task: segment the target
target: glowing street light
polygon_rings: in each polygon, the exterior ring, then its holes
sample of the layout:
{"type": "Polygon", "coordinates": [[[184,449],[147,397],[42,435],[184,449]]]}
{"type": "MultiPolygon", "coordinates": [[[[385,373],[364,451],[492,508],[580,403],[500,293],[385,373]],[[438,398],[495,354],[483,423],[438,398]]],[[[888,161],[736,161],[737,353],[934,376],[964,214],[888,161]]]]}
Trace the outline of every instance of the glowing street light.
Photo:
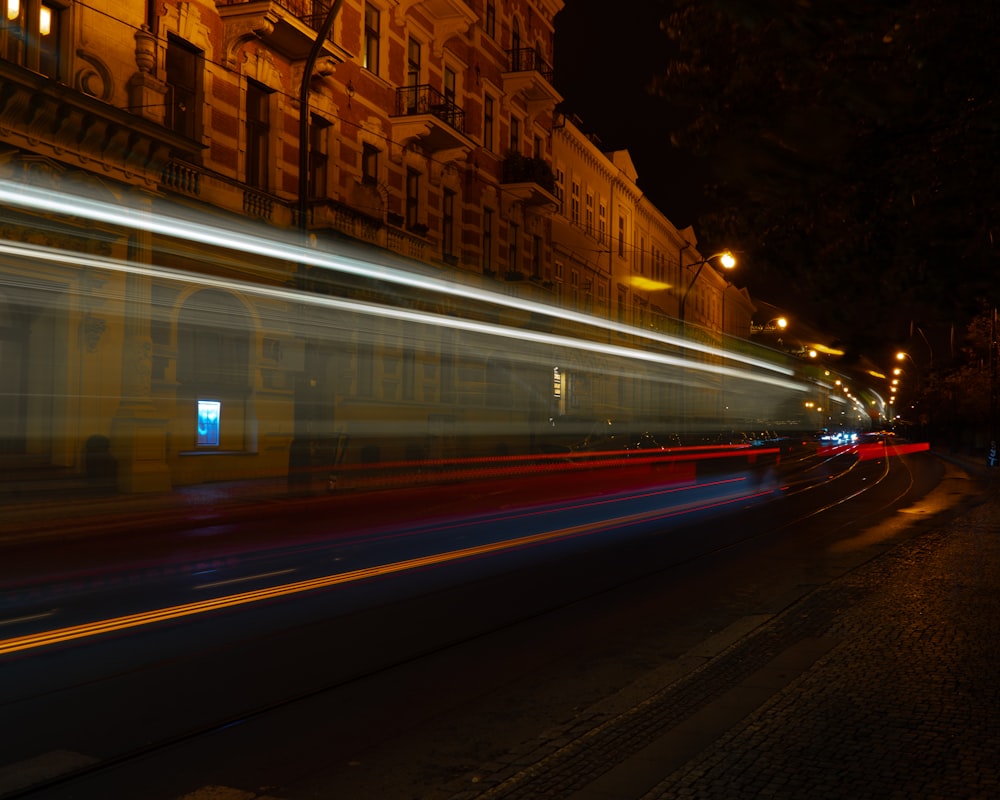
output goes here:
{"type": "Polygon", "coordinates": [[[692,279],[681,296],[679,302],[679,319],[683,323],[685,319],[685,309],[687,297],[697,280],[705,265],[715,259],[719,259],[719,264],[725,269],[729,270],[735,267],[737,262],[735,257],[730,250],[725,250],[708,257],[698,262],[686,265],[681,264],[681,269],[697,266],[698,267],[692,279]]]}

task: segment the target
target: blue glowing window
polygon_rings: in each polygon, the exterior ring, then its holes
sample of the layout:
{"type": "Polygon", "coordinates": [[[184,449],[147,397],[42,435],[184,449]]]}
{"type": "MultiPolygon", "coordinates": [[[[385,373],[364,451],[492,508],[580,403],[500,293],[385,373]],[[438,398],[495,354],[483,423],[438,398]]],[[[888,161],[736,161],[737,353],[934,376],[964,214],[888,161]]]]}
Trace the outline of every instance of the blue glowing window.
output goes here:
{"type": "Polygon", "coordinates": [[[197,446],[215,447],[219,445],[220,433],[221,402],[213,400],[198,400],[197,446]]]}

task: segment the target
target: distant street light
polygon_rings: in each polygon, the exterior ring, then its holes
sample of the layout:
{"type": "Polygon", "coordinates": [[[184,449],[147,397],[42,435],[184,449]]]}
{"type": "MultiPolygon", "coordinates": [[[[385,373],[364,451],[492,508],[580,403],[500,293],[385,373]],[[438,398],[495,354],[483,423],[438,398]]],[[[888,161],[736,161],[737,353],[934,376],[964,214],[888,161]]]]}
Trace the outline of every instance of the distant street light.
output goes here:
{"type": "Polygon", "coordinates": [[[789,325],[787,318],[782,316],[771,319],[764,323],[759,325],[751,324],[750,333],[754,334],[768,331],[785,330],[789,325]]]}
{"type": "Polygon", "coordinates": [[[697,280],[705,265],[709,263],[714,259],[718,259],[721,266],[725,269],[733,269],[736,265],[736,259],[730,250],[725,250],[708,257],[698,262],[686,265],[681,262],[681,273],[687,268],[698,266],[698,268],[690,282],[681,296],[679,302],[679,318],[682,323],[685,321],[685,310],[687,297],[697,280]]]}

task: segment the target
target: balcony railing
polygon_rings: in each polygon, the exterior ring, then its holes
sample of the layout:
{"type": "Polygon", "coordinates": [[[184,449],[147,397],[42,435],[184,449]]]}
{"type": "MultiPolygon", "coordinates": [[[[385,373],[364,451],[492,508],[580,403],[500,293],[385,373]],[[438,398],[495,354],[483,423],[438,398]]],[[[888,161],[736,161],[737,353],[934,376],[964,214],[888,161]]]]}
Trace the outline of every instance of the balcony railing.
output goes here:
{"type": "Polygon", "coordinates": [[[551,194],[555,191],[555,178],[551,167],[544,159],[524,156],[517,153],[508,153],[503,162],[502,182],[506,184],[521,183],[536,183],[551,194]]]}
{"type": "Polygon", "coordinates": [[[507,51],[509,71],[514,72],[521,72],[532,71],[540,73],[545,80],[551,83],[554,76],[554,68],[545,61],[540,52],[532,48],[518,48],[507,51]]]}
{"type": "MultiPolygon", "coordinates": [[[[272,6],[285,10],[290,15],[315,31],[321,27],[333,3],[333,0],[270,0],[272,6]]],[[[216,5],[229,7],[248,4],[252,0],[216,0],[216,5]]],[[[328,40],[333,41],[333,30],[328,35],[328,40]]]]}
{"type": "Polygon", "coordinates": [[[431,114],[458,132],[465,134],[465,111],[439,91],[426,84],[413,86],[401,87],[396,90],[396,116],[411,116],[423,114],[431,114]]]}

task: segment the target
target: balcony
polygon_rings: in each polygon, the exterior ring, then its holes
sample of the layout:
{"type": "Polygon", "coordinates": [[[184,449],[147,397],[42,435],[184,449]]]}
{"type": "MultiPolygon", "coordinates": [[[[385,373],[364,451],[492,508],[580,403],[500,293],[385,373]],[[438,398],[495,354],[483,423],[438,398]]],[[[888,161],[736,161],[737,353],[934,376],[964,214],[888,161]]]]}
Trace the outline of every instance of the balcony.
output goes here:
{"type": "MultiPolygon", "coordinates": [[[[317,28],[321,27],[332,4],[332,0],[216,0],[217,9],[225,27],[225,58],[228,65],[233,63],[236,48],[243,42],[258,39],[272,49],[294,61],[305,60],[315,40],[317,28]]],[[[350,58],[350,54],[332,41],[332,30],[319,54],[320,61],[326,59],[339,63],[350,58]]]]}
{"type": "Polygon", "coordinates": [[[26,147],[34,156],[9,157],[26,170],[29,164],[44,165],[60,172],[65,164],[85,165],[102,176],[133,183],[137,181],[156,183],[173,153],[193,162],[199,158],[202,148],[200,144],[177,134],[161,125],[114,106],[94,96],[73,90],[42,75],[0,58],[0,127],[7,145],[26,147]]]}
{"type": "Polygon", "coordinates": [[[415,140],[424,148],[439,155],[445,161],[465,156],[474,147],[474,143],[465,135],[465,111],[440,92],[426,84],[415,85],[396,89],[396,101],[395,114],[392,120],[394,139],[401,142],[415,140]]]}
{"type": "Polygon", "coordinates": [[[475,11],[464,0],[397,0],[398,4],[394,11],[394,20],[397,25],[405,26],[406,16],[411,9],[417,10],[432,26],[433,43],[432,48],[435,57],[441,57],[445,42],[454,35],[465,34],[478,17],[475,11]]]}
{"type": "Polygon", "coordinates": [[[550,165],[543,159],[523,156],[517,153],[508,153],[502,164],[502,183],[504,191],[528,207],[550,206],[553,210],[559,205],[555,194],[555,178],[550,165]]]}
{"type": "Polygon", "coordinates": [[[507,68],[503,75],[503,88],[506,93],[513,95],[520,95],[524,100],[532,116],[551,110],[563,99],[552,84],[554,73],[552,66],[545,61],[540,52],[532,48],[519,48],[507,51],[507,68]]]}

